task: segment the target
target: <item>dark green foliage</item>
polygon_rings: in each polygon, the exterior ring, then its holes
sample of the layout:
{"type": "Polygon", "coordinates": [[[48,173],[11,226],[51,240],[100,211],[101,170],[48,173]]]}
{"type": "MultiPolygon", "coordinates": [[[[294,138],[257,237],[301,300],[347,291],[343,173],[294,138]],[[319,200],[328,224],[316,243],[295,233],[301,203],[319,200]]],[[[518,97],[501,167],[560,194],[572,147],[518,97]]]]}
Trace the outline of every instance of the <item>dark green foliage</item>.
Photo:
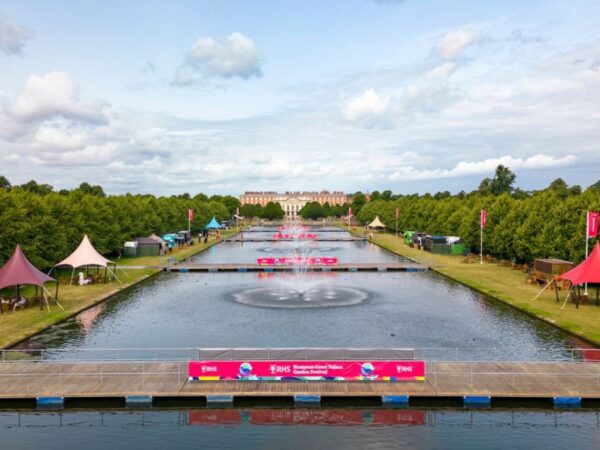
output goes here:
{"type": "Polygon", "coordinates": [[[4,263],[13,251],[16,244],[20,243],[28,256],[35,265],[46,270],[71,253],[80,242],[84,234],[88,234],[98,251],[105,254],[117,255],[124,242],[138,236],[146,236],[152,233],[160,234],[188,229],[188,209],[194,209],[194,218],[191,225],[193,233],[199,232],[214,215],[220,222],[231,217],[229,209],[233,204],[226,205],[217,201],[205,201],[200,197],[178,196],[157,198],[151,195],[122,195],[106,197],[101,187],[84,183],[72,191],[53,192],[51,187],[31,181],[22,186],[0,190],[0,264],[4,263]]]}
{"type": "Polygon", "coordinates": [[[276,220],[284,218],[285,213],[280,204],[273,202],[269,202],[262,210],[261,214],[261,218],[272,220],[276,220]]]}

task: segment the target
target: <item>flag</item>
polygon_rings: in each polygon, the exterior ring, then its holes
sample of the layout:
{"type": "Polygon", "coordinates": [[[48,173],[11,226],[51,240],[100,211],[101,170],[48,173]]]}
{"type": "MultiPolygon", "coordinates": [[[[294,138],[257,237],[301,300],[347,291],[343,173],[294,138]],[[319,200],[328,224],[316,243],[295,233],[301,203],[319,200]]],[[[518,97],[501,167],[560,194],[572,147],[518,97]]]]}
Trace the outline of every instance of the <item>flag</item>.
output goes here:
{"type": "Polygon", "coordinates": [[[188,209],[188,218],[190,221],[193,220],[193,209],[188,209]]]}
{"type": "Polygon", "coordinates": [[[396,209],[395,215],[396,213],[396,219],[399,219],[400,215],[400,209],[398,206],[396,209]]]}
{"type": "Polygon", "coordinates": [[[348,217],[351,217],[352,215],[352,210],[351,206],[348,210],[348,217]]]}
{"type": "Polygon", "coordinates": [[[480,224],[481,228],[484,228],[486,226],[487,218],[487,214],[485,209],[482,209],[481,212],[480,220],[480,224]]]}
{"type": "Polygon", "coordinates": [[[599,223],[600,213],[598,212],[593,212],[588,212],[587,222],[588,238],[594,238],[598,236],[599,223]]]}

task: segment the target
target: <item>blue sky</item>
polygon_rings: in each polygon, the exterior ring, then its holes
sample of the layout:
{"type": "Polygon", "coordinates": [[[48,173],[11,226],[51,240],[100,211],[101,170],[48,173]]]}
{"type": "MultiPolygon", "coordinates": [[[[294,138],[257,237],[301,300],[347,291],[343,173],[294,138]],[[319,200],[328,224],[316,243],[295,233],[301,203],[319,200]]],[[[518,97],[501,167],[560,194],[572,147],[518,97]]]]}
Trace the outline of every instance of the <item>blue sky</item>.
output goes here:
{"type": "Polygon", "coordinates": [[[600,179],[600,27],[600,1],[421,1],[413,0],[297,1],[84,2],[0,1],[0,172],[16,184],[33,179],[65,189],[86,181],[103,185],[108,192],[197,193],[239,193],[245,190],[338,189],[346,191],[388,189],[401,193],[471,190],[501,162],[513,168],[520,186],[527,189],[543,188],[557,177],[584,187],[600,179]]]}

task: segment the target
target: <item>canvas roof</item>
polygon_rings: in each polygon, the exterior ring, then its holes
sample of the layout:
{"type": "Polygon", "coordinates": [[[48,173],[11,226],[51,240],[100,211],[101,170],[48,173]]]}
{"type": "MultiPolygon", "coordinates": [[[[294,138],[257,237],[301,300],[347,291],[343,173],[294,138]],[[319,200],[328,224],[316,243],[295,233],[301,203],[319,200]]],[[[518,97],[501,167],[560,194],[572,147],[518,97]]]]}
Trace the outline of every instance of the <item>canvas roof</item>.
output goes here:
{"type": "Polygon", "coordinates": [[[114,263],[107,259],[100,254],[99,254],[90,241],[87,235],[84,236],[80,244],[74,252],[64,260],[54,266],[70,266],[74,268],[90,265],[105,267],[110,263],[114,263]]]}
{"type": "Polygon", "coordinates": [[[557,278],[562,279],[566,279],[570,281],[575,285],[586,283],[600,283],[600,243],[596,243],[593,250],[586,260],[577,266],[561,275],[557,278]]]}
{"type": "Polygon", "coordinates": [[[54,279],[35,268],[26,257],[18,243],[12,255],[6,263],[0,270],[0,289],[10,286],[21,285],[34,285],[41,286],[48,281],[55,281],[54,279]]]}
{"type": "Polygon", "coordinates": [[[155,239],[150,236],[151,237],[136,237],[135,240],[138,244],[139,245],[161,245],[161,242],[155,239]]]}
{"type": "Polygon", "coordinates": [[[221,228],[221,224],[216,220],[216,217],[213,217],[209,223],[205,226],[205,229],[217,228],[221,228]]]}
{"type": "Polygon", "coordinates": [[[377,215],[376,218],[367,226],[370,228],[385,228],[385,226],[381,221],[377,215]]]}
{"type": "Polygon", "coordinates": [[[148,237],[152,239],[153,239],[158,242],[164,245],[166,243],[162,238],[155,234],[152,234],[148,237]]]}

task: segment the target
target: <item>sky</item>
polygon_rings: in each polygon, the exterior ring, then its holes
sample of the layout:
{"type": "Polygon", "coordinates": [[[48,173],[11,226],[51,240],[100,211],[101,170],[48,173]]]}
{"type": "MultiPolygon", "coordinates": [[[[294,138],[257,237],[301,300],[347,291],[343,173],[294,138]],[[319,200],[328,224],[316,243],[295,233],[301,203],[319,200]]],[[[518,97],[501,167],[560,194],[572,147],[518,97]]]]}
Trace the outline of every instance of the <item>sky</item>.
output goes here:
{"type": "Polygon", "coordinates": [[[476,0],[204,1],[46,1],[0,0],[0,173],[16,185],[32,180],[68,190],[84,182],[102,185],[107,193],[148,193],[168,195],[182,192],[237,195],[247,190],[341,190],[346,192],[384,190],[402,194],[476,189],[483,177],[492,177],[497,164],[505,164],[517,174],[517,185],[524,189],[541,189],[557,178],[585,187],[600,180],[600,1],[505,0],[493,3],[476,0]]]}

